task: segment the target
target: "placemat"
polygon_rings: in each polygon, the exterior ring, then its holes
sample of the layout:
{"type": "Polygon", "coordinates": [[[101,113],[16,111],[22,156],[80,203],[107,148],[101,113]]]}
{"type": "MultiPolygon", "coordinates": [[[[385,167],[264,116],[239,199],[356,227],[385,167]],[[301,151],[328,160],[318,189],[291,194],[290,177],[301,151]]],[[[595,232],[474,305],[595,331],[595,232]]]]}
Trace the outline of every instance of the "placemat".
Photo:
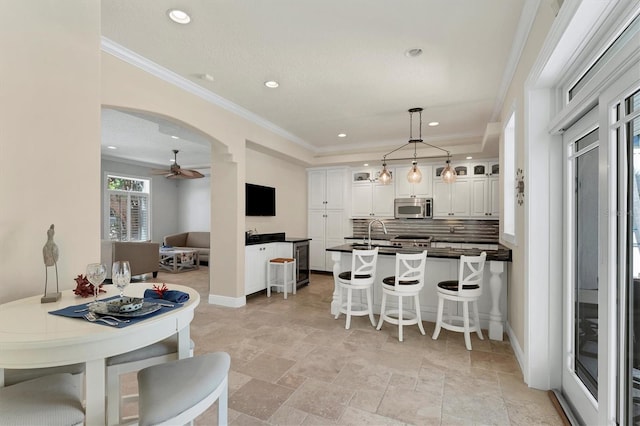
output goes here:
{"type": "MultiPolygon", "coordinates": [[[[116,325],[112,326],[100,321],[96,321],[92,323],[114,328],[123,328],[140,322],[158,315],[182,307],[181,303],[168,302],[160,299],[146,298],[145,297],[144,302],[159,303],[166,304],[156,311],[140,317],[134,317],[120,318],[123,320],[128,320],[128,322],[121,321],[116,325]]],[[[49,311],[50,314],[73,318],[81,319],[87,322],[92,322],[85,319],[84,316],[88,312],[88,305],[93,302],[87,302],[81,304],[69,306],[64,308],[52,311],[49,311]]],[[[114,296],[109,298],[99,299],[99,301],[106,301],[116,299],[120,296],[114,296]]]]}

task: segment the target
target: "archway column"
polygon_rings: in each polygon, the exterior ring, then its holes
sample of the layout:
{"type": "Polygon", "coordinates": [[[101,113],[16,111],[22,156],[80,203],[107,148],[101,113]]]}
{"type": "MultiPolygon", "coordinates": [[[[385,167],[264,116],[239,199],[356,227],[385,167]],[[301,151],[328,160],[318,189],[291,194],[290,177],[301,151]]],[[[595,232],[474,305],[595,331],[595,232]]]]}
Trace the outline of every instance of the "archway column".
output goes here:
{"type": "Polygon", "coordinates": [[[212,145],[211,160],[211,220],[210,224],[211,236],[211,250],[209,260],[210,281],[209,298],[209,303],[219,305],[231,307],[242,307],[246,302],[244,291],[244,268],[245,248],[244,239],[245,217],[244,211],[245,177],[245,145],[243,140],[242,143],[232,143],[233,151],[230,155],[212,145]]]}

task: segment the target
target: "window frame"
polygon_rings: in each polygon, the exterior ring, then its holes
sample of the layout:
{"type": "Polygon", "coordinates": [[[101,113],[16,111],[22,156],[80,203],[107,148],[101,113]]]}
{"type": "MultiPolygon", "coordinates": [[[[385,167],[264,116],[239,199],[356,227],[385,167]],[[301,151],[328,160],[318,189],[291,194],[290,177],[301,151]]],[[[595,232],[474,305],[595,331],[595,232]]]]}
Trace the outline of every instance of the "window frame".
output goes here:
{"type": "Polygon", "coordinates": [[[109,172],[104,172],[103,187],[104,196],[103,221],[103,239],[111,241],[151,241],[152,217],[152,205],[151,201],[152,185],[152,179],[149,177],[135,175],[127,173],[109,172]],[[110,200],[112,194],[127,194],[128,198],[127,205],[130,206],[130,195],[136,195],[146,199],[147,209],[147,218],[146,232],[147,238],[143,239],[131,239],[131,217],[128,216],[126,228],[127,239],[123,240],[110,238],[110,200]],[[123,190],[112,190],[108,188],[109,177],[116,177],[126,179],[142,181],[146,182],[145,186],[148,192],[131,191],[123,190]]]}

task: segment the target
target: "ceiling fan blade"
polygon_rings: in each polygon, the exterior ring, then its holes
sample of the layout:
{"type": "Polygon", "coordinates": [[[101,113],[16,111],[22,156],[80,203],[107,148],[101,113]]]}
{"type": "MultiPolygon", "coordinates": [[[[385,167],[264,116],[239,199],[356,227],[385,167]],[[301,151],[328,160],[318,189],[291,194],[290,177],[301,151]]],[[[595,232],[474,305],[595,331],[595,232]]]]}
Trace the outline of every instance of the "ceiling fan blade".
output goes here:
{"type": "Polygon", "coordinates": [[[171,171],[166,169],[151,169],[151,174],[156,175],[162,175],[164,174],[171,173],[171,171]]]}
{"type": "Polygon", "coordinates": [[[180,172],[185,178],[190,179],[201,178],[205,176],[199,172],[195,170],[185,169],[181,169],[180,172]]]}

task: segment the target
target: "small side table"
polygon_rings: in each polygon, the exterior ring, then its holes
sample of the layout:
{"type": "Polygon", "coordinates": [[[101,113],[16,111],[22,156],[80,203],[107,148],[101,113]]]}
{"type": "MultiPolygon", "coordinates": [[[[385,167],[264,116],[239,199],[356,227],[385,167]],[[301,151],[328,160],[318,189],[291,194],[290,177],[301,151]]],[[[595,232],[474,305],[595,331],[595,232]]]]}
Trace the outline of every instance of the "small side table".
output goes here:
{"type": "Polygon", "coordinates": [[[288,286],[292,285],[292,293],[296,295],[296,260],[293,258],[274,258],[269,261],[267,268],[267,297],[271,297],[271,287],[283,287],[284,299],[287,299],[288,286]],[[280,279],[278,268],[282,270],[282,280],[278,280],[280,279]]]}

